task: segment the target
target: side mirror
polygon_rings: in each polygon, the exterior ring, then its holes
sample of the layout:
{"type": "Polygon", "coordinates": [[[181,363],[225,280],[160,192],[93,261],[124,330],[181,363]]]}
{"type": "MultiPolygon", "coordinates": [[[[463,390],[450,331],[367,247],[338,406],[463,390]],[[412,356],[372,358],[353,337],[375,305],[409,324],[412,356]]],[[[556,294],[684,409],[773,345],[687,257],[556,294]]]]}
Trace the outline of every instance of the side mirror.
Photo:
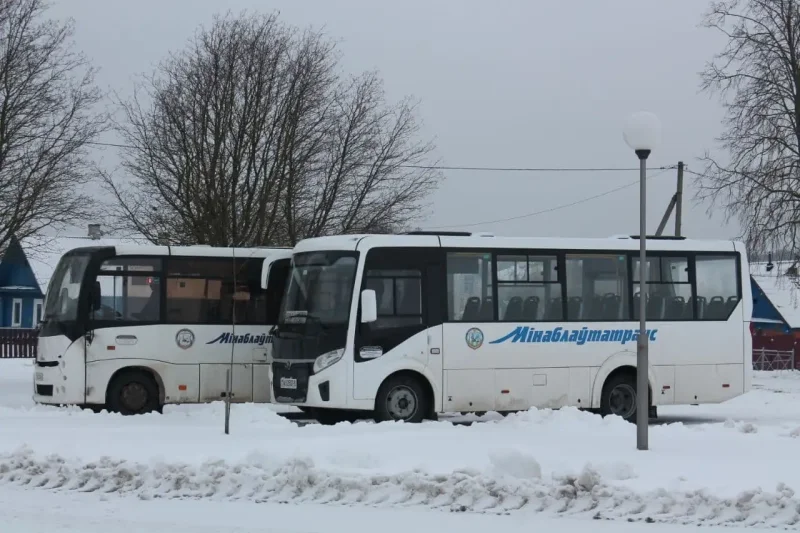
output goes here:
{"type": "Polygon", "coordinates": [[[371,323],[377,321],[377,299],[375,290],[370,289],[362,290],[361,297],[361,323],[371,323]]]}

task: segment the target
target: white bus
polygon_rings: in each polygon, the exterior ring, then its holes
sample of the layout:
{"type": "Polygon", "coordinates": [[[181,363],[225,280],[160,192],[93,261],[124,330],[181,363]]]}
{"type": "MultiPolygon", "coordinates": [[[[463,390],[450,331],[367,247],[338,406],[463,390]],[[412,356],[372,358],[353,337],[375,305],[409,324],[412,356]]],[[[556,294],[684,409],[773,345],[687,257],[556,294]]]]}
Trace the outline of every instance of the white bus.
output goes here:
{"type": "MultiPolygon", "coordinates": [[[[442,413],[522,410],[573,406],[634,420],[636,408],[636,347],[639,329],[638,236],[602,239],[507,238],[470,234],[413,232],[409,234],[320,237],[299,242],[293,251],[291,275],[273,338],[273,401],[302,407],[324,423],[367,415],[380,420],[419,421],[442,413]]],[[[655,238],[649,240],[646,291],[650,362],[649,377],[652,415],[659,405],[720,403],[750,390],[752,366],[750,327],[752,304],[745,247],[740,242],[655,238]]]]}
{"type": "Polygon", "coordinates": [[[232,402],[270,402],[269,370],[270,326],[275,325],[290,265],[291,249],[272,248],[238,249],[201,246],[135,246],[85,247],[68,251],[60,260],[49,283],[39,335],[34,380],[34,401],[41,404],[80,405],[131,414],[160,411],[164,404],[208,402],[224,398],[227,390],[227,372],[232,368],[232,402]]]}

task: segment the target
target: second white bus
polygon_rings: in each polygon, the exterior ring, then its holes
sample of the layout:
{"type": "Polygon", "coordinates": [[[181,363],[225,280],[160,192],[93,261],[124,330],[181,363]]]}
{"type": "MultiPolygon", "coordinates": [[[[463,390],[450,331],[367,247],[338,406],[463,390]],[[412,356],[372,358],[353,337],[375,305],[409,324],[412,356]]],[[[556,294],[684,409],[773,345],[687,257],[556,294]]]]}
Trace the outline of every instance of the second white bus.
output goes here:
{"type": "MultiPolygon", "coordinates": [[[[636,347],[639,329],[638,238],[580,239],[516,238],[418,232],[414,234],[323,237],[301,241],[293,250],[291,273],[273,340],[272,382],[274,401],[303,407],[323,423],[361,416],[416,422],[447,412],[511,411],[572,406],[636,419],[636,347]]],[[[649,374],[651,411],[662,405],[719,403],[749,391],[752,367],[750,324],[752,305],[745,248],[741,242],[655,238],[648,241],[647,310],[650,362],[649,374]]]]}
{"type": "Polygon", "coordinates": [[[270,328],[275,325],[289,269],[291,250],[276,248],[220,248],[201,246],[125,246],[80,247],[66,253],[57,264],[48,287],[40,329],[33,387],[35,402],[42,404],[81,405],[132,414],[160,411],[165,404],[208,402],[224,398],[228,387],[228,374],[231,370],[232,402],[270,402],[269,370],[270,328]]]}

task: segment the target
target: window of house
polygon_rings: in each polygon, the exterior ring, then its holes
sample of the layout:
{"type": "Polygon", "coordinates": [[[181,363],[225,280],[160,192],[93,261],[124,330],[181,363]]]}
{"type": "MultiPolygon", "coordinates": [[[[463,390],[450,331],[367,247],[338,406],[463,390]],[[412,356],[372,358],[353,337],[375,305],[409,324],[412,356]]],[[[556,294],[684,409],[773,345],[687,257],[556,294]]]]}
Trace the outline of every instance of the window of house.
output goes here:
{"type": "Polygon", "coordinates": [[[34,300],[33,315],[33,327],[37,327],[41,321],[43,312],[43,300],[39,299],[34,300]]]}
{"type": "Polygon", "coordinates": [[[623,254],[568,254],[566,257],[567,319],[571,321],[587,320],[592,321],[620,321],[629,319],[628,306],[628,289],[627,256],[623,254]]]}
{"type": "Polygon", "coordinates": [[[22,326],[22,311],[23,303],[21,299],[14,298],[12,304],[12,327],[18,328],[22,326]]]}
{"type": "MultiPolygon", "coordinates": [[[[665,256],[661,257],[648,257],[645,264],[646,280],[646,319],[651,320],[691,320],[694,316],[694,309],[692,298],[688,258],[684,256],[665,256]]],[[[640,305],[639,295],[640,291],[639,258],[635,257],[632,262],[633,273],[633,317],[638,320],[640,305]]]]}
{"type": "Polygon", "coordinates": [[[452,321],[477,322],[495,321],[495,307],[493,301],[492,274],[492,254],[488,252],[452,252],[447,254],[447,283],[448,305],[448,319],[452,321]]]}
{"type": "Polygon", "coordinates": [[[498,312],[502,321],[552,321],[563,320],[563,290],[558,278],[558,261],[556,256],[541,256],[521,254],[522,255],[497,255],[497,278],[498,312]]]}

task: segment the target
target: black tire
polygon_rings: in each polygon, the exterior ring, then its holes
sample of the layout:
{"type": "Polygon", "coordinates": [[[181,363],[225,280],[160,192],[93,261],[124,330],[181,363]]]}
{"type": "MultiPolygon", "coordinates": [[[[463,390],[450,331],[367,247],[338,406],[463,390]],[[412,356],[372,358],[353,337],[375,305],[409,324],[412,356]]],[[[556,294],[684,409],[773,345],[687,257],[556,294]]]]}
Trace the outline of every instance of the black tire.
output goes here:
{"type": "Polygon", "coordinates": [[[601,416],[617,415],[621,417],[627,421],[633,423],[636,421],[637,391],[636,378],[635,374],[622,373],[608,379],[604,385],[601,400],[600,412],[601,416]]]}
{"type": "Polygon", "coordinates": [[[418,378],[406,375],[400,375],[388,378],[381,386],[376,397],[375,418],[376,422],[389,421],[402,421],[412,423],[422,422],[432,410],[431,402],[426,389],[418,378]]]}
{"type": "Polygon", "coordinates": [[[158,386],[152,376],[142,370],[129,370],[121,372],[115,376],[109,386],[107,393],[107,407],[109,411],[115,412],[125,415],[132,415],[163,411],[160,403],[158,386]]]}
{"type": "Polygon", "coordinates": [[[341,411],[335,409],[315,408],[310,413],[313,418],[321,425],[334,425],[344,421],[345,417],[341,411]]]}

